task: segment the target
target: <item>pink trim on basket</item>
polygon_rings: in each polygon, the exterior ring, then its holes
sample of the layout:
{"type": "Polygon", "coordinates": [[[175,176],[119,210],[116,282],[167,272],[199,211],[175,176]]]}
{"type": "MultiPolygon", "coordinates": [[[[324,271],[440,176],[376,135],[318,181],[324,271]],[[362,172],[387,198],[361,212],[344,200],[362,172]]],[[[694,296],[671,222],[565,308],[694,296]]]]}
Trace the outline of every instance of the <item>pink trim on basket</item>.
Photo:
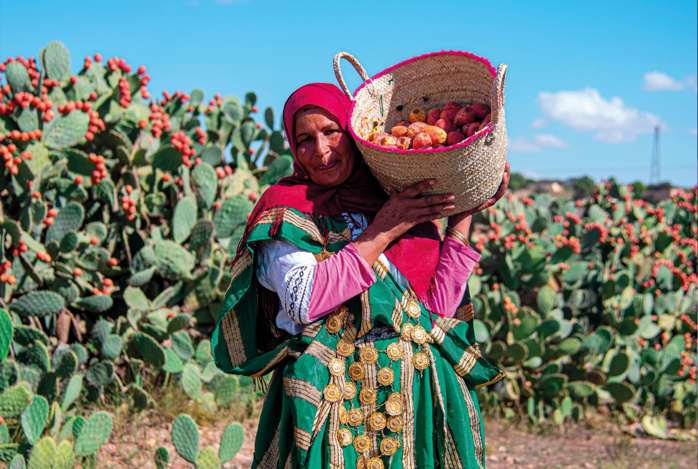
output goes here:
{"type": "MultiPolygon", "coordinates": [[[[472,142],[488,133],[493,133],[491,122],[483,131],[480,131],[463,141],[455,145],[438,148],[424,149],[407,149],[409,150],[387,148],[379,145],[374,144],[359,136],[355,133],[351,124],[348,127],[353,138],[360,141],[364,145],[370,148],[401,154],[428,153],[446,151],[456,148],[468,146],[472,142]]],[[[441,51],[418,56],[408,59],[378,73],[360,85],[355,91],[352,98],[356,96],[363,87],[380,77],[395,69],[411,62],[429,57],[441,55],[463,55],[471,58],[486,65],[493,78],[496,79],[497,71],[487,59],[464,51],[441,51]]],[[[352,99],[349,116],[353,115],[356,104],[356,100],[352,99]]]]}

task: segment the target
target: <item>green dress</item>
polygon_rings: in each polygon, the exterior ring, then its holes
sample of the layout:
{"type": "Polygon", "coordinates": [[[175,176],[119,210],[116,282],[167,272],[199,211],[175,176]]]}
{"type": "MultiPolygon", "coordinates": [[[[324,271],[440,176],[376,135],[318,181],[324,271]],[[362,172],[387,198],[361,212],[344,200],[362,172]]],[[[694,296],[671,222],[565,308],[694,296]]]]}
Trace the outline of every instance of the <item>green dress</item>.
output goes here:
{"type": "Polygon", "coordinates": [[[422,306],[411,291],[403,288],[378,261],[372,267],[378,279],[370,288],[347,302],[329,315],[305,327],[302,333],[292,336],[274,326],[279,302],[277,294],[259,285],[254,274],[255,242],[272,239],[285,239],[299,248],[314,253],[319,261],[340,250],[351,238],[343,217],[314,216],[312,221],[295,209],[285,208],[268,212],[250,229],[245,248],[239,253],[233,266],[233,275],[212,340],[212,351],[218,367],[224,372],[258,378],[273,371],[260,420],[256,440],[253,467],[266,468],[306,467],[311,468],[485,468],[483,426],[475,389],[499,381],[504,375],[482,357],[472,332],[472,308],[468,297],[463,300],[453,319],[432,315],[422,306]]]}

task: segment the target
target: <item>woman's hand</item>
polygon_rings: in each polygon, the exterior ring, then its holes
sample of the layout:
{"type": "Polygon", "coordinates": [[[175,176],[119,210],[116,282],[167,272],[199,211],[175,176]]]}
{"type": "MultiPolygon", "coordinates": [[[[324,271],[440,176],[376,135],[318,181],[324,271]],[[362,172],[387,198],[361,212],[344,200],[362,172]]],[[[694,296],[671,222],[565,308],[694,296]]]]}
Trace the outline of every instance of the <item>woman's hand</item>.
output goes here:
{"type": "Polygon", "coordinates": [[[500,185],[495,195],[482,204],[470,210],[450,216],[448,220],[448,226],[454,228],[467,237],[469,232],[472,215],[488,208],[495,204],[506,192],[510,177],[510,166],[508,162],[505,165],[505,171],[500,185]]]}
{"type": "Polygon", "coordinates": [[[452,210],[455,206],[452,202],[455,198],[450,194],[420,196],[422,192],[435,184],[436,180],[426,180],[409,187],[401,192],[391,189],[390,197],[381,208],[373,221],[354,241],[359,252],[369,264],[372,264],[391,242],[397,239],[414,226],[421,223],[442,218],[444,211],[452,210]]]}

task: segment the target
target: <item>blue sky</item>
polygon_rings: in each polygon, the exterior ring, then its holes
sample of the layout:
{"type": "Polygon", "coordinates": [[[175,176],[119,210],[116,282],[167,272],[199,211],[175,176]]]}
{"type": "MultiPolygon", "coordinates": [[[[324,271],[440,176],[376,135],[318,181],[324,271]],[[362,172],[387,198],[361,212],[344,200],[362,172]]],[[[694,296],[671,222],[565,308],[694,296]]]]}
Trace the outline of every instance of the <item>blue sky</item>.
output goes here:
{"type": "MultiPolygon", "coordinates": [[[[0,57],[35,56],[50,40],[60,40],[69,48],[73,72],[80,70],[84,56],[99,52],[106,58],[118,55],[134,66],[145,65],[151,77],[150,93],[201,88],[210,99],[215,93],[243,96],[248,90],[257,92],[259,108],[272,106],[278,118],[286,97],[300,85],[313,81],[336,82],[331,62],[335,53],[344,50],[355,55],[371,76],[409,57],[440,50],[465,50],[487,58],[494,64],[507,63],[506,104],[509,159],[513,171],[537,178],[567,178],[587,174],[596,180],[612,176],[623,182],[649,179],[654,126],[660,125],[661,180],[684,186],[697,184],[697,11],[696,0],[656,1],[489,1],[415,1],[385,2],[367,1],[175,0],[67,1],[3,0],[0,4],[0,57]]],[[[347,62],[342,69],[352,91],[361,83],[347,62]]]]}

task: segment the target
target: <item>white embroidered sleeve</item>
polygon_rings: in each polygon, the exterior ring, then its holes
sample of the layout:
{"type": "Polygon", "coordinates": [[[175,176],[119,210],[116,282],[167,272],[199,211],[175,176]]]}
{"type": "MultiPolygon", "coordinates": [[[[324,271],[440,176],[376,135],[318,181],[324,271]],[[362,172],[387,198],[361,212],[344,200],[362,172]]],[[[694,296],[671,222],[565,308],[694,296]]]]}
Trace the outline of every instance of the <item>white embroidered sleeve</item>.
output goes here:
{"type": "Polygon", "coordinates": [[[271,240],[262,242],[258,250],[258,261],[256,269],[257,278],[264,287],[277,293],[280,299],[280,309],[276,320],[277,326],[293,334],[300,332],[305,324],[309,324],[308,313],[308,308],[314,276],[314,272],[317,261],[312,253],[302,250],[283,240],[271,240]]]}

